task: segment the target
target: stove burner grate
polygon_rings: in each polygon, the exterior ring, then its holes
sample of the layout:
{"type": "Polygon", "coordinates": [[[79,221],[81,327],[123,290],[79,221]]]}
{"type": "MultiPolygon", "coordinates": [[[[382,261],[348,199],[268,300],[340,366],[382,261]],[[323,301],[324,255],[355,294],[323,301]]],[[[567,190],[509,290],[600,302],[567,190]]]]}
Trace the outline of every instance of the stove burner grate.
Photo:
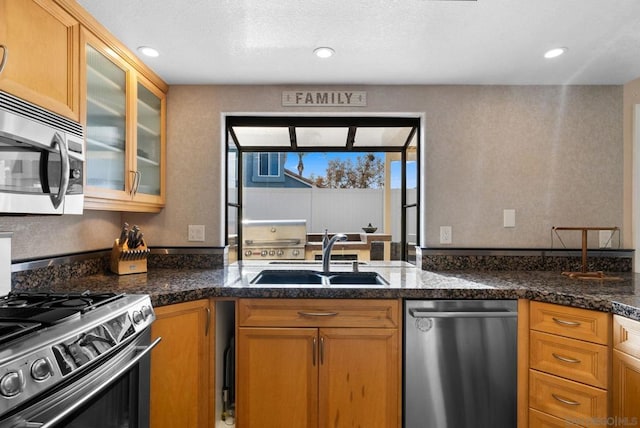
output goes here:
{"type": "Polygon", "coordinates": [[[32,293],[28,292],[11,292],[0,301],[0,308],[6,308],[17,307],[62,308],[75,309],[84,313],[97,307],[117,299],[123,296],[123,294],[109,293],[91,293],[87,291],[83,293],[50,293],[36,292],[32,293]]]}

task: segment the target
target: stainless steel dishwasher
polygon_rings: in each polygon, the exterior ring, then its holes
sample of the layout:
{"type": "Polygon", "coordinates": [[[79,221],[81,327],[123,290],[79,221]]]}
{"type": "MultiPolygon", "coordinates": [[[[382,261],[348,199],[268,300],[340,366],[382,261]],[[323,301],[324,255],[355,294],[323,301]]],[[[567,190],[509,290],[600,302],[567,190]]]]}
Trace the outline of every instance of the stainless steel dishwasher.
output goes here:
{"type": "Polygon", "coordinates": [[[404,408],[405,428],[516,428],[517,378],[517,300],[443,300],[415,301],[407,300],[405,304],[405,343],[404,408]]]}

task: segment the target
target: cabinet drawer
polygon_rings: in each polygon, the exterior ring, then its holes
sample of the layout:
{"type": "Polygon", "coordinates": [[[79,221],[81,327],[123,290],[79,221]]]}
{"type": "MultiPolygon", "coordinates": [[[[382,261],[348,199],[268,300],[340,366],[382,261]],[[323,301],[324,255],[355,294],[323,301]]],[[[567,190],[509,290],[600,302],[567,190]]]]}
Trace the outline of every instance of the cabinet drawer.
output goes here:
{"type": "Polygon", "coordinates": [[[238,305],[238,320],[239,326],[263,327],[267,326],[278,327],[376,327],[397,328],[399,324],[399,300],[325,299],[240,299],[238,305]]]}
{"type": "Polygon", "coordinates": [[[606,346],[535,331],[530,332],[530,367],[542,371],[605,389],[608,388],[608,369],[609,354],[606,346]]]}
{"type": "Polygon", "coordinates": [[[579,425],[588,426],[592,425],[596,422],[604,420],[607,416],[607,405],[608,401],[607,392],[601,389],[542,373],[535,370],[530,370],[530,388],[529,405],[533,408],[579,425]]]}
{"type": "Polygon", "coordinates": [[[611,315],[607,313],[596,311],[540,302],[531,302],[530,309],[530,328],[536,330],[601,344],[606,345],[610,343],[611,331],[611,315]]]}
{"type": "Polygon", "coordinates": [[[617,315],[613,315],[613,342],[614,348],[640,359],[640,322],[617,315]]]}
{"type": "Polygon", "coordinates": [[[581,427],[578,425],[576,425],[564,420],[533,409],[529,409],[529,428],[562,428],[581,427]]]}

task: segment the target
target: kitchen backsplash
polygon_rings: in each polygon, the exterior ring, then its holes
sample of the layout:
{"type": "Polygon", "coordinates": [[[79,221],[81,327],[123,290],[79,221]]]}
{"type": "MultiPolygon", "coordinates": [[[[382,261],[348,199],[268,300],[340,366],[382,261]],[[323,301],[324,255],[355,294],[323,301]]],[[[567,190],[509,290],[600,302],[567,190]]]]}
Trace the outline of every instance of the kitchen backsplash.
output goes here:
{"type": "MultiPolygon", "coordinates": [[[[436,271],[470,270],[481,271],[581,271],[581,252],[576,250],[550,250],[502,249],[498,250],[482,249],[424,249],[417,249],[418,264],[423,270],[436,271]]],[[[110,251],[105,250],[70,256],[16,263],[12,265],[11,283],[13,289],[17,286],[23,289],[46,289],[53,283],[58,283],[87,276],[109,272],[110,251]]],[[[152,249],[148,261],[148,269],[221,269],[228,263],[226,248],[200,248],[152,249]]],[[[634,250],[590,251],[588,258],[588,271],[631,272],[633,267],[634,250]]]]}
{"type": "MultiPolygon", "coordinates": [[[[421,263],[420,267],[424,270],[435,271],[473,270],[488,271],[539,271],[580,272],[582,267],[582,256],[580,250],[550,250],[504,249],[495,250],[489,249],[448,249],[419,249],[417,258],[421,263]]],[[[588,252],[587,263],[587,270],[591,272],[599,271],[608,272],[632,272],[633,266],[634,250],[593,250],[588,252]]]]}
{"type": "MultiPolygon", "coordinates": [[[[87,276],[109,272],[111,251],[99,251],[75,256],[61,257],[17,263],[13,265],[11,277],[12,288],[19,287],[25,289],[47,289],[51,283],[58,283],[87,276]]],[[[178,249],[152,249],[148,259],[148,269],[214,269],[221,268],[225,265],[226,255],[224,248],[182,248],[178,249]]],[[[145,275],[143,273],[131,275],[145,275]]]]}

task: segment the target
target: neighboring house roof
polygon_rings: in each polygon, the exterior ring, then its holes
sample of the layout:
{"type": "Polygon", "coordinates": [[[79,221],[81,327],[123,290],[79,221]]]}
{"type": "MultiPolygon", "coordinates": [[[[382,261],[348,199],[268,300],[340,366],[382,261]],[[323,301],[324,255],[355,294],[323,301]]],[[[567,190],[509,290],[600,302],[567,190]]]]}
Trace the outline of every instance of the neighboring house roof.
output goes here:
{"type": "Polygon", "coordinates": [[[304,184],[310,187],[318,187],[311,180],[300,175],[290,170],[285,168],[284,171],[285,176],[287,176],[304,184]]]}

